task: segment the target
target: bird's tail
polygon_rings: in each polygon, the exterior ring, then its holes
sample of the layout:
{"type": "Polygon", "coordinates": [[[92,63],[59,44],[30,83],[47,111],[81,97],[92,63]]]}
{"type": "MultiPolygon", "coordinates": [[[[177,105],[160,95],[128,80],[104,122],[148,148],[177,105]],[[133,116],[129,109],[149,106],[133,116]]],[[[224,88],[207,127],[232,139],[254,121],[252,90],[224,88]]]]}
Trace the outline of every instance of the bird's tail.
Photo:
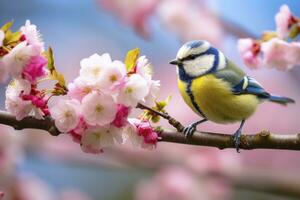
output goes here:
{"type": "Polygon", "coordinates": [[[286,105],[290,103],[294,103],[296,102],[292,99],[287,97],[284,97],[276,95],[270,95],[269,100],[272,102],[278,103],[284,105],[286,105]]]}

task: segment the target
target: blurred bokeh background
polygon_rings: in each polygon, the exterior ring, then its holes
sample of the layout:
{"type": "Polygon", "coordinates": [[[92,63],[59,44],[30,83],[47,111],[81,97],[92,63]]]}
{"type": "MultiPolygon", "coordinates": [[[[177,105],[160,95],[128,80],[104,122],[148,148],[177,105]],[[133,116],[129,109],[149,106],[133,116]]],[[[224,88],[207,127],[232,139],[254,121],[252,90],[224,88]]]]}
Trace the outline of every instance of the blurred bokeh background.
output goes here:
{"type": "MultiPolygon", "coordinates": [[[[126,149],[112,149],[100,155],[88,155],[81,152],[80,147],[74,144],[68,136],[55,137],[29,130],[15,132],[10,128],[2,127],[0,137],[0,189],[8,194],[5,198],[17,200],[72,199],[135,200],[163,200],[174,199],[178,200],[251,199],[300,199],[300,194],[294,191],[300,191],[300,177],[299,173],[300,161],[299,152],[270,150],[262,150],[242,151],[239,155],[233,150],[218,150],[210,148],[173,144],[159,143],[157,150],[149,151],[126,149]]],[[[275,0],[271,1],[249,0],[242,1],[231,0],[115,0],[0,0],[0,25],[14,18],[16,28],[24,24],[26,19],[37,25],[47,46],[51,45],[55,52],[57,66],[70,82],[78,73],[80,60],[96,52],[100,54],[107,52],[111,54],[112,58],[122,60],[129,49],[137,47],[149,58],[154,67],[154,79],[161,80],[161,99],[172,94],[172,100],[167,109],[170,114],[186,125],[198,118],[183,102],[177,90],[175,68],[167,63],[175,57],[178,49],[183,42],[194,39],[206,39],[224,51],[226,55],[240,65],[251,75],[264,85],[266,89],[274,93],[289,96],[300,102],[300,69],[295,68],[286,72],[269,69],[249,70],[243,66],[236,47],[237,38],[250,36],[258,38],[263,30],[275,30],[274,16],[282,4],[287,4],[297,16],[300,16],[300,0],[275,0]]],[[[287,107],[265,103],[246,124],[244,131],[248,133],[256,133],[264,129],[280,134],[299,133],[300,108],[298,104],[287,107]]],[[[200,126],[200,130],[232,133],[238,125],[217,125],[210,122],[200,126]]],[[[4,95],[2,95],[0,107],[4,108],[4,95]]],[[[5,86],[1,84],[1,93],[4,94],[5,86]]],[[[162,125],[169,126],[162,121],[162,125]]]]}

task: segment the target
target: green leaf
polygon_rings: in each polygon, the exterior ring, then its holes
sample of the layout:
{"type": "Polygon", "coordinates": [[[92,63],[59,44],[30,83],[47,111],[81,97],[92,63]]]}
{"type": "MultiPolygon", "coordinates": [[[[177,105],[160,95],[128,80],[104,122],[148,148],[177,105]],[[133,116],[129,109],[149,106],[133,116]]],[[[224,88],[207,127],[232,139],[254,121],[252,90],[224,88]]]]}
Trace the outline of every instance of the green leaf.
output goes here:
{"type": "Polygon", "coordinates": [[[54,56],[53,51],[51,47],[50,46],[46,52],[45,50],[45,54],[48,60],[48,70],[52,73],[53,70],[55,70],[54,56]]]}
{"type": "Polygon", "coordinates": [[[160,101],[155,101],[155,105],[154,109],[158,111],[164,111],[164,109],[169,103],[171,99],[171,96],[169,95],[166,100],[160,101]]]}
{"type": "Polygon", "coordinates": [[[131,70],[135,67],[137,59],[138,59],[140,52],[139,48],[134,48],[136,49],[133,49],[127,52],[127,54],[125,60],[125,64],[127,72],[133,71],[131,70]]]}
{"type": "Polygon", "coordinates": [[[17,31],[19,32],[11,32],[9,29],[6,33],[5,38],[5,45],[11,44],[10,45],[14,43],[18,43],[20,39],[21,35],[21,32],[17,31]]]}
{"type": "Polygon", "coordinates": [[[56,80],[61,88],[66,88],[66,84],[65,80],[64,75],[57,71],[55,65],[54,56],[53,51],[51,47],[50,46],[46,52],[45,50],[45,56],[47,57],[48,63],[48,69],[50,73],[49,77],[53,80],[56,80]]]}
{"type": "Polygon", "coordinates": [[[1,31],[2,30],[6,33],[11,27],[13,25],[14,21],[13,20],[9,22],[8,22],[1,27],[1,31]]]}

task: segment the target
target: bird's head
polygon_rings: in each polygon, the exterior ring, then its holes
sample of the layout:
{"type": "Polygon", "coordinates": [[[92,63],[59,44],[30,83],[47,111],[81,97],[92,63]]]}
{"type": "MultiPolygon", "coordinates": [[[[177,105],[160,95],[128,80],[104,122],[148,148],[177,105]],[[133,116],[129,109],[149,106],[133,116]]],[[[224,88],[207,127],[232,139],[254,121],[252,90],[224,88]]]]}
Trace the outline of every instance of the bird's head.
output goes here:
{"type": "Polygon", "coordinates": [[[174,60],[169,63],[178,66],[179,76],[181,72],[190,77],[198,77],[204,74],[218,70],[224,68],[226,64],[226,60],[222,52],[211,46],[209,42],[199,40],[191,41],[186,43],[179,49],[175,60],[174,60]]]}

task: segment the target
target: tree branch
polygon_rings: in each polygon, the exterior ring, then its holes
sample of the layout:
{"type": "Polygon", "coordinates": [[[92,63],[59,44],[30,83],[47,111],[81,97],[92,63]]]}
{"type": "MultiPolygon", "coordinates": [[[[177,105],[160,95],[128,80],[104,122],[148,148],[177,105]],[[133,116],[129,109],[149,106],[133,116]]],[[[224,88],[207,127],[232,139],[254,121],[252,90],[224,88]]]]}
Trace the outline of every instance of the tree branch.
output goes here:
{"type": "Polygon", "coordinates": [[[14,116],[7,112],[3,111],[0,110],[0,124],[2,124],[7,125],[12,127],[16,130],[29,129],[37,129],[44,130],[48,132],[52,135],[55,136],[59,136],[57,135],[61,134],[59,130],[56,127],[54,123],[54,120],[50,118],[41,119],[37,119],[32,117],[26,117],[20,121],[16,120],[15,116],[14,116]]]}
{"type": "MultiPolygon", "coordinates": [[[[204,146],[216,147],[220,149],[231,148],[235,148],[232,135],[219,133],[201,132],[195,132],[194,136],[188,141],[181,132],[183,128],[183,125],[175,119],[170,116],[166,113],[160,113],[142,104],[138,104],[137,108],[146,109],[154,112],[161,116],[169,121],[169,123],[177,129],[177,132],[171,131],[166,129],[161,131],[160,135],[161,139],[160,141],[195,145],[204,146]]],[[[267,131],[263,131],[254,135],[242,135],[241,142],[241,149],[271,149],[300,150],[300,134],[280,135],[274,134],[267,131]]],[[[20,121],[16,120],[14,116],[4,111],[0,111],[0,124],[2,124],[10,126],[17,130],[28,129],[37,129],[44,130],[48,132],[53,136],[57,136],[62,133],[55,127],[54,120],[50,118],[40,119],[36,119],[32,117],[27,117],[20,121]]]]}
{"type": "MultiPolygon", "coordinates": [[[[293,150],[300,150],[300,134],[280,135],[271,133],[268,131],[260,131],[262,132],[252,135],[242,135],[241,140],[241,144],[240,149],[250,150],[253,149],[270,149],[293,150]]],[[[235,147],[232,135],[219,133],[203,132],[195,132],[194,136],[188,141],[186,140],[184,136],[172,131],[163,131],[161,134],[161,141],[168,142],[197,145],[204,146],[216,147],[220,149],[231,148],[235,148],[235,147]]]]}

